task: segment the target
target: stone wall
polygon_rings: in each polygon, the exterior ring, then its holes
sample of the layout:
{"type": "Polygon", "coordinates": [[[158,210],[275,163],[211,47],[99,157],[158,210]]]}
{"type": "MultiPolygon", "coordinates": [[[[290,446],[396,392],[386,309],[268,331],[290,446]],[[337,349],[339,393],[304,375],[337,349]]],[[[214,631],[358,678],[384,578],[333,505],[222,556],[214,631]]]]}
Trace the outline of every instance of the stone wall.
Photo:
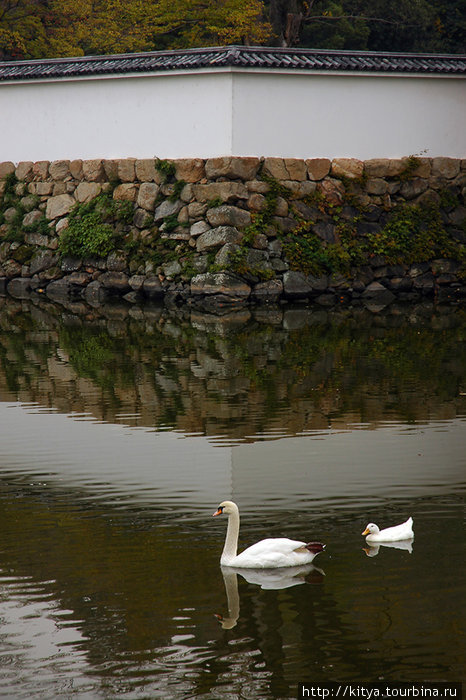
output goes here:
{"type": "Polygon", "coordinates": [[[248,303],[273,303],[285,301],[315,302],[325,305],[371,299],[385,305],[396,298],[408,301],[428,297],[452,302],[466,299],[465,263],[466,259],[466,159],[409,157],[394,160],[243,158],[183,159],[171,161],[144,159],[0,163],[0,288],[19,298],[41,293],[56,299],[80,297],[97,304],[116,294],[134,302],[146,299],[163,299],[167,303],[190,303],[216,308],[248,303]]]}

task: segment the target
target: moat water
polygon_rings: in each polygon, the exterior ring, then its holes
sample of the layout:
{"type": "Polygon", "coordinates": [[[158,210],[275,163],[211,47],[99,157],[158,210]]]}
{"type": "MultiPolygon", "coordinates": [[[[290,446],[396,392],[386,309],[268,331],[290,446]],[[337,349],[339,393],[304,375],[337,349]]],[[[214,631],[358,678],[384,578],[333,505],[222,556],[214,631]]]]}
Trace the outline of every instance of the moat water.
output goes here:
{"type": "Polygon", "coordinates": [[[236,312],[221,318],[190,311],[118,306],[96,308],[0,299],[0,698],[205,698],[296,698],[298,682],[466,681],[465,607],[466,383],[466,309],[423,305],[413,308],[322,310],[295,308],[236,312]],[[241,510],[240,548],[270,535],[325,542],[326,550],[305,571],[233,572],[219,568],[227,521],[211,515],[223,499],[235,499],[241,510]],[[409,517],[414,517],[415,541],[369,549],[361,533],[370,520],[385,528],[409,517]]]}

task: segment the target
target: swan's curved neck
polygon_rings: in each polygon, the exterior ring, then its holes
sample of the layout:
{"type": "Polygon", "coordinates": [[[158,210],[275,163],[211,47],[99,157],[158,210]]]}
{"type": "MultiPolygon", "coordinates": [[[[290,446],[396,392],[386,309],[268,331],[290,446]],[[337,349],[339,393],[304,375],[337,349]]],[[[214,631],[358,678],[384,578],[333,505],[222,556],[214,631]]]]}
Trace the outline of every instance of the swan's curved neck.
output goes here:
{"type": "Polygon", "coordinates": [[[228,524],[224,547],[221,558],[221,564],[228,565],[237,555],[237,551],[239,531],[240,521],[238,509],[230,511],[228,519],[228,524]]]}

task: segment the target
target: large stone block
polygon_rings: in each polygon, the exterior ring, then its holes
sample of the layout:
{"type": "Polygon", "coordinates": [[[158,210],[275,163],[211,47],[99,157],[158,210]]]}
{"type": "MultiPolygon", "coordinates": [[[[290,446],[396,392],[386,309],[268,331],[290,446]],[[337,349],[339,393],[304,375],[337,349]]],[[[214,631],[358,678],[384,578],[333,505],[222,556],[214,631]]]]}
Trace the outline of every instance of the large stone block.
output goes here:
{"type": "Polygon", "coordinates": [[[311,275],[306,275],[302,272],[290,270],[284,273],[283,280],[284,293],[287,298],[292,299],[304,299],[309,297],[314,291],[317,292],[326,291],[328,284],[328,280],[327,276],[316,277],[311,275]]]}
{"type": "Polygon", "coordinates": [[[137,179],[141,182],[154,182],[161,185],[162,179],[160,174],[157,170],[155,166],[155,158],[149,159],[137,159],[135,163],[135,171],[137,179]]]}
{"type": "Polygon", "coordinates": [[[156,199],[159,192],[159,187],[156,183],[152,182],[143,182],[140,186],[138,195],[137,200],[137,205],[147,211],[151,211],[154,210],[155,204],[156,199]]]}
{"type": "Polygon", "coordinates": [[[253,298],[262,303],[273,303],[278,301],[283,292],[283,284],[281,280],[278,279],[274,279],[259,283],[254,286],[252,294],[253,298]]]}
{"type": "Polygon", "coordinates": [[[200,202],[207,202],[219,199],[224,203],[233,203],[239,199],[248,199],[248,191],[244,184],[234,181],[232,182],[220,182],[205,184],[197,184],[193,185],[193,190],[195,198],[200,202]]]}
{"type": "Polygon", "coordinates": [[[265,158],[263,167],[262,172],[265,175],[272,177],[277,180],[288,180],[290,179],[288,171],[285,166],[284,158],[269,157],[271,158],[265,158]]]}
{"type": "Polygon", "coordinates": [[[85,180],[93,182],[103,182],[105,179],[105,172],[102,160],[96,159],[89,160],[82,160],[82,169],[85,180]]]}
{"type": "Polygon", "coordinates": [[[70,161],[70,173],[73,178],[79,180],[82,178],[83,174],[83,162],[81,159],[78,159],[70,161]]]}
{"type": "Polygon", "coordinates": [[[211,228],[208,223],[202,220],[195,222],[190,228],[190,235],[193,237],[197,237],[209,230],[211,228]]]}
{"type": "Polygon", "coordinates": [[[71,174],[69,168],[70,164],[70,160],[58,160],[50,163],[49,168],[49,173],[53,180],[58,181],[62,181],[71,174]]]}
{"type": "Polygon", "coordinates": [[[32,275],[33,275],[46,269],[56,265],[58,262],[58,255],[49,252],[42,249],[30,262],[30,271],[32,275]]]}
{"type": "Polygon", "coordinates": [[[131,183],[122,183],[116,187],[113,193],[113,197],[115,200],[128,201],[135,202],[138,194],[138,188],[135,184],[131,183]]]}
{"type": "Polygon", "coordinates": [[[313,159],[308,159],[305,161],[308,173],[309,180],[316,181],[321,180],[329,174],[331,165],[331,161],[326,158],[315,158],[313,159]]]}
{"type": "Polygon", "coordinates": [[[8,175],[15,172],[15,166],[13,162],[8,161],[6,162],[1,162],[0,165],[0,179],[2,179],[8,175]]]}
{"type": "Polygon", "coordinates": [[[401,187],[400,193],[404,198],[409,200],[414,198],[420,195],[427,190],[428,186],[428,182],[424,179],[420,178],[415,178],[404,181],[401,187]]]}
{"type": "Polygon", "coordinates": [[[201,181],[206,175],[204,160],[197,158],[187,158],[183,159],[178,159],[173,161],[176,171],[176,179],[185,181],[187,183],[195,183],[201,181]]]}
{"type": "Polygon", "coordinates": [[[119,174],[118,170],[119,166],[119,160],[113,159],[108,159],[103,161],[103,165],[106,177],[109,182],[116,182],[119,178],[119,174]]]}
{"type": "Polygon", "coordinates": [[[27,228],[32,226],[42,220],[43,216],[42,212],[36,209],[31,211],[24,215],[22,222],[23,227],[27,228]]]}
{"type": "Polygon", "coordinates": [[[46,218],[49,220],[57,219],[69,213],[76,203],[75,199],[68,194],[63,194],[48,199],[46,210],[46,218]]]}
{"type": "Polygon", "coordinates": [[[240,179],[245,181],[254,179],[257,174],[260,164],[260,159],[255,157],[219,157],[206,160],[205,173],[208,179],[216,179],[220,177],[225,177],[233,179],[240,179]]]}
{"type": "Polygon", "coordinates": [[[18,164],[15,171],[16,177],[20,180],[28,182],[32,179],[33,175],[33,167],[34,163],[31,161],[23,161],[18,164]]]}
{"type": "Polygon", "coordinates": [[[406,169],[406,164],[405,160],[401,159],[376,158],[364,161],[364,170],[368,177],[380,178],[389,177],[393,177],[400,176],[406,169]]]}
{"type": "Polygon", "coordinates": [[[49,161],[38,161],[33,164],[33,172],[34,178],[40,180],[44,180],[48,177],[49,161]]]}
{"type": "Polygon", "coordinates": [[[284,178],[293,181],[303,181],[307,180],[307,167],[305,161],[300,159],[292,158],[285,158],[284,161],[285,168],[288,173],[288,178],[284,178]]]}
{"type": "Polygon", "coordinates": [[[129,291],[131,288],[129,284],[129,280],[128,275],[122,272],[118,271],[109,271],[101,274],[98,279],[101,285],[107,289],[112,290],[119,293],[129,291]]]}
{"type": "Polygon", "coordinates": [[[149,275],[144,281],[142,286],[142,290],[147,297],[152,298],[160,298],[164,296],[164,291],[160,281],[159,277],[155,275],[149,275]]]}
{"type": "Polygon", "coordinates": [[[154,223],[157,224],[163,222],[166,217],[175,215],[183,208],[184,204],[179,200],[171,201],[167,199],[160,204],[155,210],[154,217],[154,223]]]}
{"type": "Polygon", "coordinates": [[[218,207],[212,208],[207,211],[207,218],[212,227],[223,226],[232,226],[242,228],[248,226],[251,222],[251,214],[247,211],[233,206],[223,205],[218,207]]]}
{"type": "Polygon", "coordinates": [[[135,178],[135,165],[136,159],[127,158],[118,160],[118,175],[119,179],[123,182],[134,182],[135,178]]]}
{"type": "Polygon", "coordinates": [[[251,290],[250,286],[240,279],[227,273],[221,272],[217,273],[207,273],[194,276],[191,281],[191,293],[196,296],[215,295],[220,295],[224,297],[230,297],[245,300],[250,296],[251,290]]]}
{"type": "Polygon", "coordinates": [[[364,165],[362,161],[354,158],[337,158],[332,161],[331,168],[331,175],[335,177],[344,177],[350,179],[358,179],[362,177],[364,170],[364,165]]]}
{"type": "Polygon", "coordinates": [[[435,177],[439,177],[447,179],[452,179],[458,175],[460,171],[461,161],[458,159],[443,157],[437,157],[432,159],[432,175],[435,177]]]}
{"type": "Polygon", "coordinates": [[[199,253],[206,252],[219,248],[228,243],[240,243],[244,235],[235,228],[230,226],[221,226],[210,230],[200,235],[196,242],[196,248],[199,253]]]}
{"type": "Polygon", "coordinates": [[[97,196],[101,191],[101,187],[100,183],[94,182],[80,182],[75,191],[75,196],[77,201],[81,203],[89,202],[97,196]]]}
{"type": "Polygon", "coordinates": [[[53,190],[53,182],[37,182],[30,185],[30,186],[34,187],[34,191],[36,195],[43,196],[48,196],[52,194],[53,190]]]}

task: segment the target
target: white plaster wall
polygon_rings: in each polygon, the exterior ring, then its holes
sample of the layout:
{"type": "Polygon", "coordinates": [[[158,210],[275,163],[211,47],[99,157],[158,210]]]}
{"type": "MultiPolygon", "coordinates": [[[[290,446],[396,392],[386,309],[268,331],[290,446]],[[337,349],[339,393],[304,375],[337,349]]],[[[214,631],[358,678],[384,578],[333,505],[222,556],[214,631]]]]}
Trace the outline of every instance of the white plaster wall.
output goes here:
{"type": "Polygon", "coordinates": [[[441,156],[466,157],[466,80],[451,78],[405,77],[350,75],[272,74],[264,75],[239,73],[234,76],[233,95],[233,150],[236,154],[307,158],[312,157],[352,157],[362,159],[381,157],[395,158],[423,152],[430,157],[441,156]]]}
{"type": "Polygon", "coordinates": [[[231,152],[231,74],[189,74],[81,80],[0,84],[0,161],[112,158],[136,157],[143,158],[157,157],[170,158],[202,156],[208,157],[231,152]]]}
{"type": "Polygon", "coordinates": [[[466,157],[466,79],[409,77],[248,72],[227,70],[157,75],[0,84],[0,161],[6,161],[140,157],[149,158],[211,157],[224,155],[300,157],[353,157],[363,159],[375,157],[398,157],[417,153],[432,156],[466,157]]]}

